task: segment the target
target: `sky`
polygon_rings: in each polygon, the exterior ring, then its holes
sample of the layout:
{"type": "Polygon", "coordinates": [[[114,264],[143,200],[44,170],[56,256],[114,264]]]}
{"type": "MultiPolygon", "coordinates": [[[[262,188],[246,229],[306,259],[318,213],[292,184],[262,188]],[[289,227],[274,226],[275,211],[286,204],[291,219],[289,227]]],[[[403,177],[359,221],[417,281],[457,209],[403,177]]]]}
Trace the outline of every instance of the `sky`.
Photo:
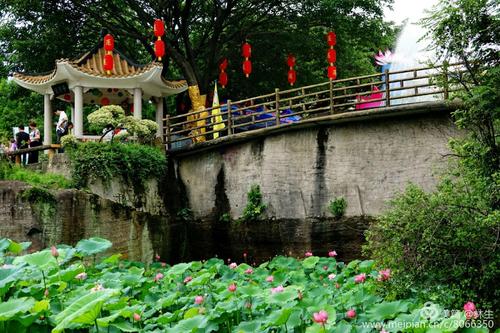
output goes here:
{"type": "Polygon", "coordinates": [[[437,0],[394,0],[393,10],[385,9],[385,18],[389,21],[393,21],[397,24],[399,24],[403,21],[408,18],[412,22],[416,21],[422,17],[423,17],[423,9],[429,9],[439,1],[437,0]]]}

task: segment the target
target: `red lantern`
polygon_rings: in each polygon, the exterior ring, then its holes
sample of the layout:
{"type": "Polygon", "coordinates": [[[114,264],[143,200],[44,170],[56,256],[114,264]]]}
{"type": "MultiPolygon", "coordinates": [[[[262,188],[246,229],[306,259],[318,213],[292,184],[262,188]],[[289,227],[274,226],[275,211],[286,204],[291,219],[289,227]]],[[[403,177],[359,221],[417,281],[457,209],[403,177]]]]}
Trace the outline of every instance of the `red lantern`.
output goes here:
{"type": "Polygon", "coordinates": [[[334,49],[330,48],[327,52],[327,58],[328,62],[332,65],[336,62],[336,51],[334,49]]]}
{"type": "Polygon", "coordinates": [[[296,62],[296,58],[291,54],[289,56],[288,54],[287,60],[287,64],[289,67],[293,67],[294,66],[296,62]]]}
{"type": "Polygon", "coordinates": [[[109,98],[105,97],[103,97],[100,102],[101,102],[101,105],[105,106],[110,104],[110,102],[109,98]]]}
{"type": "Polygon", "coordinates": [[[246,58],[250,58],[251,56],[251,45],[247,42],[245,42],[242,46],[242,56],[246,58]]]}
{"type": "Polygon", "coordinates": [[[337,76],[337,71],[336,66],[331,65],[329,66],[328,67],[328,78],[331,80],[335,80],[337,76]]]}
{"type": "Polygon", "coordinates": [[[65,94],[64,96],[64,100],[69,101],[71,101],[71,95],[69,94],[65,94]]]}
{"type": "Polygon", "coordinates": [[[221,71],[225,71],[226,70],[228,65],[228,61],[227,58],[223,58],[220,62],[219,64],[219,68],[221,71]]]}
{"type": "Polygon", "coordinates": [[[333,32],[328,32],[326,38],[327,38],[327,42],[329,46],[333,46],[336,45],[336,34],[333,32]]]}
{"type": "Polygon", "coordinates": [[[246,77],[249,77],[252,71],[252,64],[250,60],[245,60],[243,63],[243,71],[246,77]]]}
{"type": "Polygon", "coordinates": [[[108,72],[109,75],[110,73],[110,72],[113,68],[114,64],[114,60],[112,54],[106,54],[104,57],[103,66],[104,70],[108,72]]]}
{"type": "Polygon", "coordinates": [[[222,88],[226,88],[224,87],[227,86],[228,81],[228,77],[227,73],[222,71],[219,75],[219,80],[218,80],[222,87],[222,88]]]}
{"type": "Polygon", "coordinates": [[[159,19],[155,19],[154,24],[154,33],[156,37],[160,37],[164,35],[164,23],[163,21],[159,19]]]}
{"type": "Polygon", "coordinates": [[[294,69],[290,69],[288,72],[288,82],[289,82],[292,87],[296,81],[296,71],[294,69]]]}
{"type": "Polygon", "coordinates": [[[114,47],[114,39],[112,35],[110,34],[106,34],[104,37],[104,49],[107,51],[113,51],[114,47]]]}
{"type": "Polygon", "coordinates": [[[165,46],[164,42],[160,39],[159,38],[156,42],[155,40],[154,48],[156,57],[161,61],[162,58],[165,54],[165,46]]]}

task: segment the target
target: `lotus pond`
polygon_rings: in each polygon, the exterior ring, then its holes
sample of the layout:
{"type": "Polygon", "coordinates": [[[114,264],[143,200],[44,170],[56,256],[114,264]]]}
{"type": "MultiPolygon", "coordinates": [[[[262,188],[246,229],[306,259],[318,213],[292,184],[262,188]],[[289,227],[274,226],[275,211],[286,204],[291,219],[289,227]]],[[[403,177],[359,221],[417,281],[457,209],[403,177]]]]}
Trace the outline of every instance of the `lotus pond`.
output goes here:
{"type": "MultiPolygon", "coordinates": [[[[40,332],[236,332],[379,332],[414,331],[453,332],[474,319],[461,310],[448,315],[436,304],[422,304],[413,299],[385,301],[381,292],[383,285],[391,278],[389,270],[376,271],[373,261],[355,261],[345,264],[336,260],[334,250],[321,257],[308,252],[305,259],[279,256],[256,267],[243,263],[232,263],[215,258],[208,260],[177,264],[173,266],[162,263],[160,258],[150,265],[122,260],[119,254],[96,260],[96,255],[110,247],[110,242],[99,237],[80,241],[75,247],[62,245],[30,254],[20,255],[30,245],[2,239],[0,245],[0,331],[9,333],[40,332]]],[[[487,331],[484,327],[467,331],[487,331]]]]}

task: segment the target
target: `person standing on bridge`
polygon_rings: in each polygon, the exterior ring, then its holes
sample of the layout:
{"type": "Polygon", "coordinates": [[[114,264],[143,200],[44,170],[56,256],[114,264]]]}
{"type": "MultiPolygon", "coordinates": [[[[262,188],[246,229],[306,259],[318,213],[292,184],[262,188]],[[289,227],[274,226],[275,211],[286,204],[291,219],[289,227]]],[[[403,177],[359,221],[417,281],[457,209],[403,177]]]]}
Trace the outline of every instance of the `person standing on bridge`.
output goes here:
{"type": "Polygon", "coordinates": [[[66,113],[62,110],[58,110],[53,113],[58,116],[59,116],[58,123],[57,121],[56,128],[56,133],[57,139],[56,144],[60,144],[61,137],[65,135],[66,133],[66,129],[68,125],[68,117],[66,113]]]}
{"type": "MultiPolygon", "coordinates": [[[[29,147],[32,148],[37,147],[41,145],[40,138],[41,137],[40,132],[36,126],[36,124],[33,120],[29,125],[30,129],[29,138],[29,147]]],[[[29,153],[28,162],[28,164],[38,163],[39,156],[39,152],[38,151],[34,151],[29,153]]]]}
{"type": "MultiPolygon", "coordinates": [[[[24,125],[20,125],[18,128],[19,130],[17,134],[16,132],[16,141],[17,149],[24,149],[28,148],[28,145],[30,138],[29,134],[24,131],[24,125]]],[[[27,154],[22,154],[21,157],[21,164],[25,165],[26,163],[27,165],[27,154]]]]}

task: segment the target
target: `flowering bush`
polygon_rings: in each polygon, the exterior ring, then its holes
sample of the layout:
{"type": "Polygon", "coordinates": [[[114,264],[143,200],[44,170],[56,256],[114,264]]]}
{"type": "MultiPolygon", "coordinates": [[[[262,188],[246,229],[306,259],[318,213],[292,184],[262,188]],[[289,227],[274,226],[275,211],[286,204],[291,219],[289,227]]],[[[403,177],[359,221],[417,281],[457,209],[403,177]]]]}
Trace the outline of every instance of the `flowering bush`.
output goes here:
{"type": "Polygon", "coordinates": [[[61,139],[61,146],[66,148],[69,147],[74,147],[78,144],[78,140],[77,139],[74,135],[69,134],[64,136],[61,139]]]}
{"type": "Polygon", "coordinates": [[[107,105],[109,106],[104,106],[93,112],[88,115],[87,118],[91,128],[101,131],[104,128],[109,124],[115,127],[122,122],[125,117],[125,113],[122,107],[115,105],[107,105]]]}
{"type": "Polygon", "coordinates": [[[21,333],[32,332],[74,333],[79,332],[171,332],[175,333],[196,332],[369,332],[371,327],[377,332],[396,332],[401,323],[411,323],[420,327],[422,332],[432,324],[435,331],[452,332],[468,321],[475,320],[477,311],[474,303],[468,302],[452,316],[447,318],[436,304],[437,313],[430,319],[423,315],[428,309],[414,299],[384,301],[377,291],[385,282],[379,281],[380,273],[374,270],[373,261],[354,261],[346,265],[331,257],[310,256],[302,260],[279,256],[256,267],[242,263],[231,269],[223,260],[215,258],[204,261],[196,261],[169,266],[157,261],[145,269],[144,264],[121,260],[119,255],[112,255],[92,265],[88,259],[112,246],[105,239],[93,238],[81,241],[74,247],[63,245],[26,255],[14,256],[25,250],[28,244],[19,244],[6,239],[0,240],[0,331],[21,333]],[[355,283],[355,277],[365,273],[364,283],[355,283]],[[252,274],[245,273],[252,268],[252,274]],[[332,279],[325,278],[333,274],[332,279]],[[452,321],[456,326],[449,326],[452,321]]]}

